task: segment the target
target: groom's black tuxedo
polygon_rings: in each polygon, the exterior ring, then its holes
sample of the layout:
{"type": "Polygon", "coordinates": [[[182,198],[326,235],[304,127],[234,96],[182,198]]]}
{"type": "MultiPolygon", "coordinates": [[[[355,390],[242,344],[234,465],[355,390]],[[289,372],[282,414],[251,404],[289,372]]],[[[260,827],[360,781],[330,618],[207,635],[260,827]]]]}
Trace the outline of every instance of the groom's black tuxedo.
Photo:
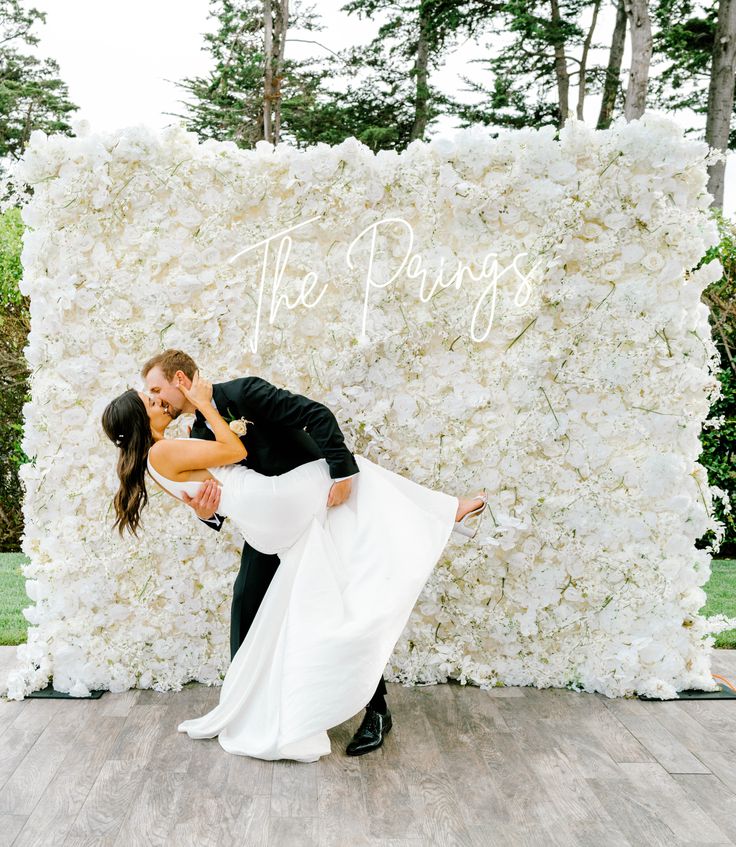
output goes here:
{"type": "MultiPolygon", "coordinates": [[[[249,421],[246,434],[240,438],[249,453],[241,463],[267,476],[279,475],[315,459],[324,458],[328,464],[332,479],[339,479],[360,472],[354,456],[348,449],[334,414],[324,405],[305,396],[280,389],[256,375],[213,384],[213,401],[222,417],[228,422],[243,417],[249,421]]],[[[230,646],[232,659],[243,641],[280,561],[277,554],[263,554],[244,542],[239,573],[235,581],[231,611],[230,646]]],[[[197,410],[190,437],[214,440],[214,434],[207,426],[203,415],[197,410]]],[[[216,514],[212,519],[202,522],[219,532],[225,518],[216,514]]],[[[374,696],[386,694],[385,682],[382,676],[374,696]]]]}
{"type": "MultiPolygon", "coordinates": [[[[314,459],[324,457],[329,466],[331,477],[337,479],[360,472],[354,456],[346,447],[343,435],[333,414],[326,406],[302,395],[278,388],[260,377],[251,376],[213,385],[213,400],[220,414],[228,421],[242,417],[254,423],[247,424],[247,432],[241,439],[249,454],[241,463],[265,475],[278,475],[314,459]]],[[[191,433],[191,437],[215,439],[201,413],[197,411],[191,433]]]]}

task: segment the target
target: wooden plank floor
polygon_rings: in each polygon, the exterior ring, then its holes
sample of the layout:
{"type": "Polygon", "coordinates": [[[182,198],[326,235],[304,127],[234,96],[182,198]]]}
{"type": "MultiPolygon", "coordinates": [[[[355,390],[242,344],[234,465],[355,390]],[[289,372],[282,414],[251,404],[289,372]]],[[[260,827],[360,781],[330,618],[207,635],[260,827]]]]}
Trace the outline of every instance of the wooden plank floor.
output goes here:
{"type": "MultiPolygon", "coordinates": [[[[382,749],[358,758],[343,753],[363,713],[329,732],[334,753],[316,763],[267,762],[224,753],[216,739],[193,740],[175,730],[181,719],[200,715],[217,704],[220,689],[194,684],[177,693],[134,690],[89,701],[49,700],[0,701],[0,846],[58,845],[173,845],[229,845],[371,847],[565,845],[605,847],[609,845],[736,845],[736,700],[646,702],[555,689],[513,688],[486,691],[456,684],[409,688],[388,683],[388,698],[395,724],[382,749]]],[[[736,650],[714,652],[713,669],[736,684],[736,650]]],[[[0,670],[13,664],[14,648],[1,648],[0,670]]]]}

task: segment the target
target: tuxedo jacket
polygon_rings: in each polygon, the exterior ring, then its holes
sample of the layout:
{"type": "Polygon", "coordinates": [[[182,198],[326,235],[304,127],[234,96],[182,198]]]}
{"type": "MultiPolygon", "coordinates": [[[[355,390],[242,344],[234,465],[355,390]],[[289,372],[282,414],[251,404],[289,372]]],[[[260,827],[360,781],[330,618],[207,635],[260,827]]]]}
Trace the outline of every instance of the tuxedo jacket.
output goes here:
{"type": "MultiPolygon", "coordinates": [[[[344,438],[334,415],[326,406],[305,396],[281,389],[256,375],[213,384],[213,400],[219,412],[227,422],[243,417],[249,421],[246,434],[241,439],[249,455],[239,463],[268,476],[281,474],[307,462],[324,457],[329,467],[331,477],[337,480],[360,472],[354,455],[345,445],[344,438]]],[[[214,434],[198,409],[189,437],[215,440],[214,434]]],[[[225,517],[215,514],[211,519],[201,521],[219,532],[225,517]]]]}

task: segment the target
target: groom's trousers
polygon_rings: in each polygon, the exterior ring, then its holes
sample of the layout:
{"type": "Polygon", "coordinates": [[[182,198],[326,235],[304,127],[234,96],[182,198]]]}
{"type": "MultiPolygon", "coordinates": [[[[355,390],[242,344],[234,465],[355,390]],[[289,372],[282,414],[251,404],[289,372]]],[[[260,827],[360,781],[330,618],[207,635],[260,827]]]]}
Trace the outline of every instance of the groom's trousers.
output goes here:
{"type": "MultiPolygon", "coordinates": [[[[243,642],[280,562],[278,554],[265,554],[244,543],[241,559],[241,566],[234,584],[231,612],[231,621],[230,640],[231,660],[243,642]]],[[[382,675],[369,704],[380,711],[383,707],[386,690],[385,680],[382,675]]]]}

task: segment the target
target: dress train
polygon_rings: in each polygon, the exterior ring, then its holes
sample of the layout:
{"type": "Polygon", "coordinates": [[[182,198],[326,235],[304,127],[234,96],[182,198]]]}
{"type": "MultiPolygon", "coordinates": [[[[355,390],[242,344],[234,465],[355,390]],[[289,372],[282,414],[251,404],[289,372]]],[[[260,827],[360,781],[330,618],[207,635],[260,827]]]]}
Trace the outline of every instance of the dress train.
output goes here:
{"type": "Polygon", "coordinates": [[[223,484],[219,512],[233,520],[251,545],[266,552],[278,552],[281,561],[248,632],[229,667],[220,692],[219,704],[205,715],[181,722],[177,729],[193,738],[215,737],[226,752],[269,760],[284,759],[312,762],[332,752],[327,730],[352,717],[367,704],[428,578],[445,547],[454,525],[458,498],[421,485],[356,454],[360,472],[354,477],[350,498],[338,506],[325,506],[331,481],[326,460],[318,459],[271,478],[239,464],[208,469],[223,484]]]}

